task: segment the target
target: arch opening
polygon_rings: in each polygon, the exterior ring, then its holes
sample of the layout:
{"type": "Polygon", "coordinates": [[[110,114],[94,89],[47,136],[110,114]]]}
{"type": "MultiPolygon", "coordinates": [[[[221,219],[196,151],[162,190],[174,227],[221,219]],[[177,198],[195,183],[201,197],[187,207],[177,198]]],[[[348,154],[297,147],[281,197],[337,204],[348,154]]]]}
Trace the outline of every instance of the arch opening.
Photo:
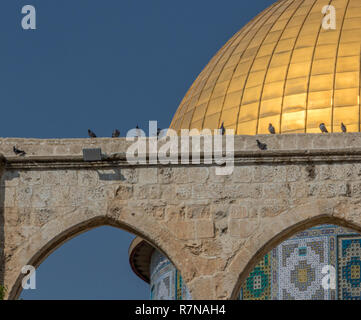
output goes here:
{"type": "MultiPolygon", "coordinates": [[[[171,261],[171,257],[168,256],[165,249],[161,247],[141,232],[129,226],[108,217],[102,216],[89,219],[73,226],[60,233],[54,237],[43,246],[30,258],[26,264],[32,266],[37,270],[40,265],[51,255],[65,244],[72,242],[74,238],[103,227],[110,227],[122,231],[130,236],[140,236],[144,238],[155,248],[171,261]]],[[[22,286],[22,280],[25,275],[20,273],[14,284],[9,291],[8,299],[18,299],[23,291],[22,286]]],[[[128,251],[130,240],[126,245],[126,251],[128,251]]],[[[129,265],[128,256],[125,260],[127,265],[129,265]]]]}
{"type": "Polygon", "coordinates": [[[98,300],[149,299],[149,292],[148,285],[136,277],[130,269],[127,257],[128,245],[135,236],[120,229],[107,226],[101,226],[83,233],[64,243],[46,258],[36,269],[35,290],[22,290],[19,298],[27,300],[53,300],[64,299],[68,300],[77,299],[98,300]]]}

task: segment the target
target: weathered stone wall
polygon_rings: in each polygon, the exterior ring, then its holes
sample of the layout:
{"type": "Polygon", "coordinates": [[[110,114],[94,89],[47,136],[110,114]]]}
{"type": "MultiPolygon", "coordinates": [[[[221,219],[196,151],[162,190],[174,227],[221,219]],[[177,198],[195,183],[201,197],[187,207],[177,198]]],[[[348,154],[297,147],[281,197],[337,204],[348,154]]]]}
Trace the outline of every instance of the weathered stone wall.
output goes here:
{"type": "Polygon", "coordinates": [[[273,247],[300,230],[322,223],[342,224],[361,232],[361,134],[332,134],[326,135],[296,135],[262,136],[256,137],[268,145],[268,151],[259,151],[254,137],[236,136],[236,159],[234,173],[229,176],[216,176],[215,165],[129,165],[123,160],[115,158],[93,163],[86,163],[81,160],[82,147],[100,146],[108,155],[112,153],[124,153],[129,144],[122,139],[82,139],[66,140],[0,139],[0,152],[7,156],[6,169],[0,180],[0,199],[4,212],[2,226],[4,236],[2,240],[4,268],[3,282],[8,289],[9,298],[16,298],[21,290],[21,268],[28,264],[37,266],[54,250],[68,239],[91,228],[107,224],[125,229],[147,240],[166,255],[181,273],[194,299],[223,299],[236,298],[241,283],[261,257],[273,247]],[[25,157],[14,157],[11,150],[14,143],[29,154],[25,157]]]}
{"type": "MultiPolygon", "coordinates": [[[[1,286],[4,282],[5,270],[5,264],[4,245],[5,241],[4,240],[4,235],[5,237],[4,230],[4,203],[5,197],[4,193],[5,189],[0,186],[0,282],[1,286]]],[[[5,159],[0,152],[0,181],[2,181],[2,177],[5,171],[5,159]]]]}

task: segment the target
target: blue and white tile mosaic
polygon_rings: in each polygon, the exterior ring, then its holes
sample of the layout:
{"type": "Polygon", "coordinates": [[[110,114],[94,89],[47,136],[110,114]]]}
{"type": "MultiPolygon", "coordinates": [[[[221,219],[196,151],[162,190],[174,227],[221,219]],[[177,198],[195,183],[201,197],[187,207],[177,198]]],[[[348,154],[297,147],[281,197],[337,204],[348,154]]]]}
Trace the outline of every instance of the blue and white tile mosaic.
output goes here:
{"type": "MultiPolygon", "coordinates": [[[[240,293],[240,299],[249,300],[361,300],[361,235],[342,227],[331,225],[322,225],[304,231],[285,241],[268,253],[252,271],[242,286],[240,293]],[[325,276],[322,272],[323,266],[332,266],[336,272],[336,288],[323,288],[322,283],[325,276]]],[[[179,273],[169,260],[156,250],[151,258],[151,299],[158,300],[191,300],[191,296],[179,273]]]]}

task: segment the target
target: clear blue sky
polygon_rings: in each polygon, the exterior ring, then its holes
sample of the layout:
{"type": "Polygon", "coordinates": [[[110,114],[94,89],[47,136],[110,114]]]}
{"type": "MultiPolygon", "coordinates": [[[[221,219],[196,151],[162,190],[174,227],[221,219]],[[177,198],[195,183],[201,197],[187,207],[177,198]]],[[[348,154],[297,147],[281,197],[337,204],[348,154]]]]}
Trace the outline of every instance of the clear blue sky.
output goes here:
{"type": "MultiPolygon", "coordinates": [[[[194,79],[220,47],[251,18],[271,4],[274,0],[245,1],[241,0],[136,0],[2,0],[0,7],[0,105],[1,110],[0,137],[68,138],[86,137],[88,128],[92,128],[99,136],[109,136],[114,128],[118,128],[123,136],[138,123],[144,129],[150,120],[158,120],[160,128],[167,128],[179,103],[194,79]],[[21,7],[28,4],[35,6],[37,13],[37,30],[24,31],[21,27],[21,7]]],[[[37,272],[37,290],[23,292],[21,297],[25,299],[149,299],[148,286],[132,274],[128,264],[127,251],[132,236],[123,231],[107,227],[102,227],[81,235],[65,244],[46,259],[37,272]]]]}

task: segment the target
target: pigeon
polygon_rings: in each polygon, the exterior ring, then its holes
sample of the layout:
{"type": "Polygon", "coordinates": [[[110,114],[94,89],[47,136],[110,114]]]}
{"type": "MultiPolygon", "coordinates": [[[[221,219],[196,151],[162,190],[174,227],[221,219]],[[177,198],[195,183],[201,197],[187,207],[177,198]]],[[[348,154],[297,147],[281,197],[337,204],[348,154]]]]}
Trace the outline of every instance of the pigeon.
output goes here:
{"type": "Polygon", "coordinates": [[[345,123],[341,123],[341,128],[343,133],[346,133],[347,131],[347,127],[343,124],[345,123]]]}
{"type": "Polygon", "coordinates": [[[137,123],[136,128],[136,137],[141,137],[140,129],[137,123]]]}
{"type": "Polygon", "coordinates": [[[270,133],[271,134],[275,134],[276,133],[275,129],[271,123],[270,122],[268,129],[270,133]]]}
{"type": "Polygon", "coordinates": [[[261,143],[257,138],[256,142],[257,141],[258,148],[261,150],[267,150],[267,144],[261,143]]]}
{"type": "Polygon", "coordinates": [[[224,126],[224,122],[222,122],[222,124],[219,130],[220,130],[221,135],[225,135],[225,131],[226,131],[224,126]]]}
{"type": "Polygon", "coordinates": [[[161,129],[159,127],[157,130],[157,136],[158,138],[161,132],[161,129]]]}
{"type": "Polygon", "coordinates": [[[97,137],[95,133],[89,129],[88,130],[88,134],[90,138],[96,138],[97,137]]]}
{"type": "Polygon", "coordinates": [[[15,147],[17,146],[13,146],[13,152],[17,155],[21,156],[25,156],[26,154],[26,152],[17,148],[15,147]]]}
{"type": "Polygon", "coordinates": [[[319,126],[322,133],[328,133],[328,131],[324,123],[321,123],[320,126],[319,126]]]}
{"type": "Polygon", "coordinates": [[[112,134],[112,138],[118,138],[120,135],[120,131],[117,129],[115,129],[112,134]]]}

